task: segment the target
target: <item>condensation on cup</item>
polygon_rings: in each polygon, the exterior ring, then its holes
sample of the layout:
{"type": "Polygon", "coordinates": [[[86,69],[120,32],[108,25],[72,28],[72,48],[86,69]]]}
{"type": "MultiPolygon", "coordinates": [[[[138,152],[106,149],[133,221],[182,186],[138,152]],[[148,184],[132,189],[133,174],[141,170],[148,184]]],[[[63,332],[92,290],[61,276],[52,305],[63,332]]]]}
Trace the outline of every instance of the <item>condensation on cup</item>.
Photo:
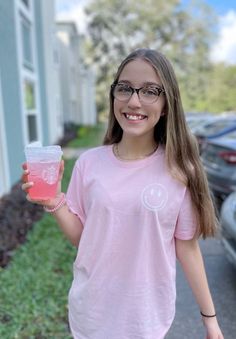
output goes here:
{"type": "Polygon", "coordinates": [[[57,188],[59,177],[59,173],[61,158],[63,153],[59,145],[46,146],[42,146],[39,142],[35,142],[30,144],[25,147],[25,154],[27,165],[29,172],[28,180],[33,182],[34,184],[29,190],[29,195],[31,199],[36,200],[47,200],[56,197],[57,188]]]}

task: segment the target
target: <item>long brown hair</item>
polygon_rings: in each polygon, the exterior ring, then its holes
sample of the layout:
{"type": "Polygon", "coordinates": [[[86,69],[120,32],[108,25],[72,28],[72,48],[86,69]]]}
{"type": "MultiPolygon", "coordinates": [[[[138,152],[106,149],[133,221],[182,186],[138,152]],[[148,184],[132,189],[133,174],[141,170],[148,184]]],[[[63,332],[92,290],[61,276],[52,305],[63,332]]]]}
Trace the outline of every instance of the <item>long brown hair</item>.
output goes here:
{"type": "MultiPolygon", "coordinates": [[[[114,79],[114,84],[118,81],[121,73],[125,65],[129,62],[136,59],[142,59],[148,61],[156,71],[162,83],[165,93],[165,101],[164,114],[157,123],[154,130],[154,138],[157,143],[165,145],[165,149],[167,162],[170,172],[174,177],[183,182],[189,188],[192,200],[198,217],[199,223],[198,236],[206,237],[215,235],[218,225],[214,206],[209,189],[207,179],[200,158],[196,140],[189,130],[186,121],[181,99],[178,83],[172,65],[164,55],[152,49],[138,49],[127,56],[120,65],[114,79]]],[[[123,132],[114,115],[114,98],[110,89],[110,107],[108,124],[108,128],[104,140],[105,145],[116,143],[121,140],[123,132]]]]}

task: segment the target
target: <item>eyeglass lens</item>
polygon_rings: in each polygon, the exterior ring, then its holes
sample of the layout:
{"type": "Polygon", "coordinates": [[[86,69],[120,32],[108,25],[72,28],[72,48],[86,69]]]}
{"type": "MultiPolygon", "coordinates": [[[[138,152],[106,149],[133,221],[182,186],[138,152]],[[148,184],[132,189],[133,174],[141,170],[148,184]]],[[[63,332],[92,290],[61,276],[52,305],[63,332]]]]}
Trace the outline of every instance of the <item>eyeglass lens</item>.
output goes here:
{"type": "Polygon", "coordinates": [[[134,93],[135,92],[137,93],[140,101],[146,103],[153,103],[156,101],[163,90],[162,89],[155,86],[141,87],[143,88],[136,89],[130,86],[123,84],[115,84],[113,88],[113,94],[116,99],[122,101],[129,101],[131,97],[134,93]]]}

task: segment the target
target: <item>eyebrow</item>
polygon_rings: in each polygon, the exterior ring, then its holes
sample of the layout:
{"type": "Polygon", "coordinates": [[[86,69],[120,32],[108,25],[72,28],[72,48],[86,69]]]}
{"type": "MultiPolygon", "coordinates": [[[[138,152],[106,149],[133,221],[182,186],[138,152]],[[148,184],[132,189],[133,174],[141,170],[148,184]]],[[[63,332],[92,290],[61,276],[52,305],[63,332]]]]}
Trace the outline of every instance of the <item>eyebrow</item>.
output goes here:
{"type": "MultiPolygon", "coordinates": [[[[154,86],[163,88],[161,87],[164,87],[160,84],[153,82],[144,82],[142,85],[142,87],[149,86],[154,86]]],[[[130,81],[126,80],[121,80],[119,81],[118,82],[118,83],[122,83],[127,84],[131,86],[132,84],[130,81]]]]}

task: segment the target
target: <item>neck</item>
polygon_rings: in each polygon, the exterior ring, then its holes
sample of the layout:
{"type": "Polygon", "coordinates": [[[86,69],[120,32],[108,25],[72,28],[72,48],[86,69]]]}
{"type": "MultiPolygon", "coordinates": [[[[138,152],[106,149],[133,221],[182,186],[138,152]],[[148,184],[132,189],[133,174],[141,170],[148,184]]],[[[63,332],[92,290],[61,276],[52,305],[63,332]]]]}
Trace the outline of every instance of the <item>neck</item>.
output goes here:
{"type": "Polygon", "coordinates": [[[136,160],[145,158],[151,155],[155,152],[158,147],[157,143],[153,140],[152,140],[148,142],[141,142],[137,140],[124,140],[122,139],[119,143],[114,145],[114,152],[116,156],[122,160],[136,160]]]}

